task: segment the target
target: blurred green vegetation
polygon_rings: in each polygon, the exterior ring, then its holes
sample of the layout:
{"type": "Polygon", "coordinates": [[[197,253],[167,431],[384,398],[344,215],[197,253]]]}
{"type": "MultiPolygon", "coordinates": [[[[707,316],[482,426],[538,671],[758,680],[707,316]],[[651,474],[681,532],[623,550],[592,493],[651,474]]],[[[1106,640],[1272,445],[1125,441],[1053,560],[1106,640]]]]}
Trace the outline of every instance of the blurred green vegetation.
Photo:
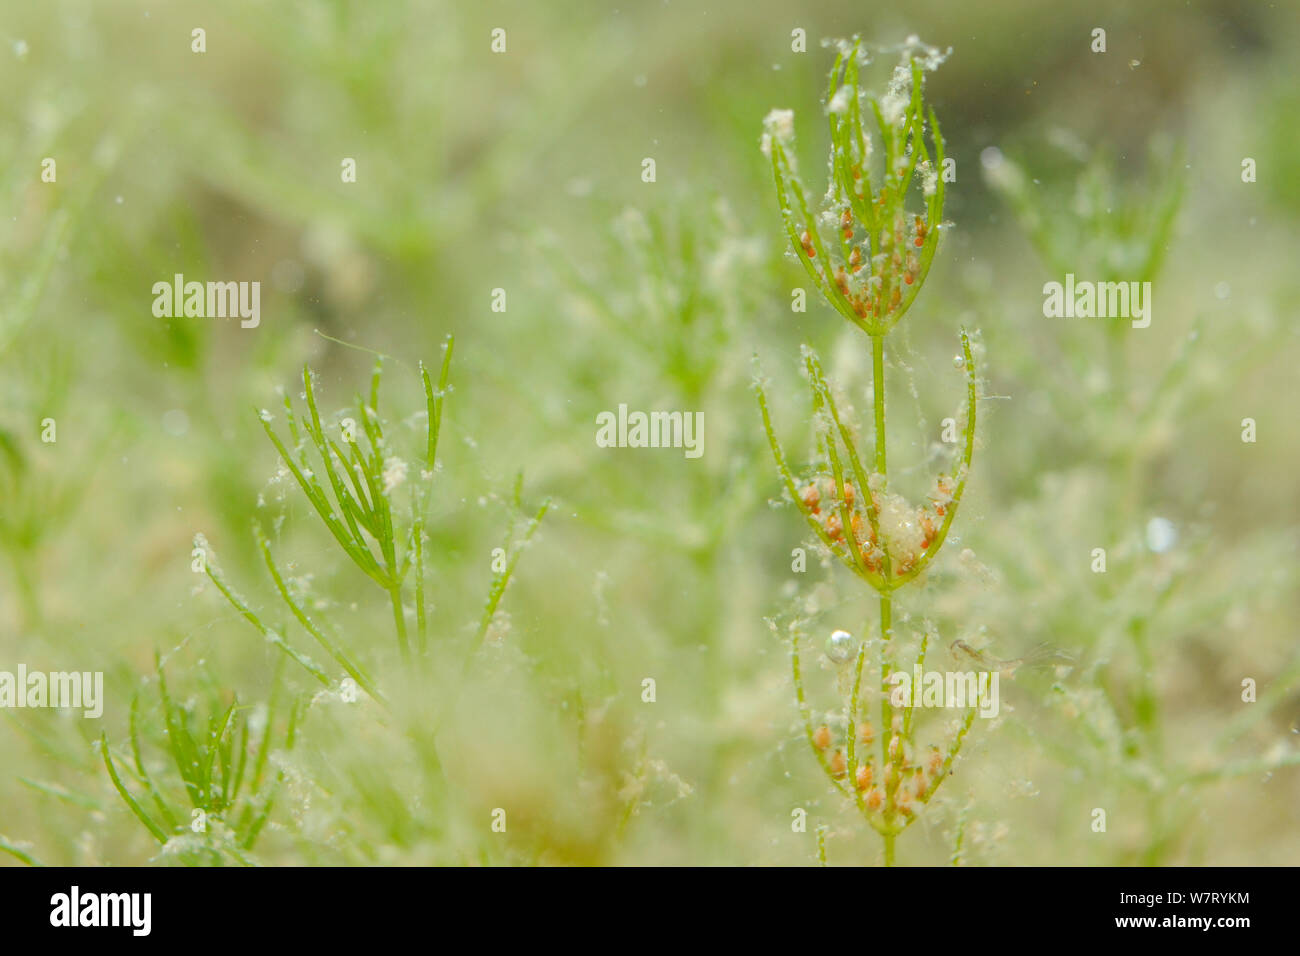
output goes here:
{"type": "MultiPolygon", "coordinates": [[[[913,34],[954,53],[927,85],[957,169],[935,268],[891,355],[891,415],[917,438],[890,447],[894,474],[918,493],[964,384],[950,365],[959,324],[982,331],[986,385],[976,463],[948,556],[897,612],[905,643],[929,629],[1011,659],[1046,641],[1079,658],[1068,678],[1006,681],[1001,719],[978,722],[942,797],[899,846],[902,863],[947,862],[960,829],[965,863],[1294,863],[1300,664],[1295,638],[1299,432],[1288,400],[1298,361],[1300,142],[1292,68],[1300,43],[1300,9],[1204,1],[1159,5],[918,2],[869,15],[852,2],[605,5],[310,2],[199,4],[4,3],[0,32],[0,544],[0,669],[104,670],[107,703],[100,721],[53,711],[0,710],[0,850],[5,863],[209,862],[225,831],[161,847],[119,796],[96,744],[103,732],[124,785],[141,800],[143,768],[182,810],[188,785],[168,753],[155,654],[162,655],[171,700],[205,733],[237,701],[229,734],[273,734],[277,798],[247,858],[266,863],[813,863],[819,824],[826,824],[830,863],[879,863],[879,847],[830,793],[802,738],[784,645],[764,621],[800,616],[813,639],[869,620],[867,597],[843,569],[790,570],[806,530],[781,495],[750,386],[752,356],[761,356],[784,445],[802,463],[813,447],[798,347],[809,342],[860,414],[871,362],[850,329],[810,293],[807,313],[791,313],[791,290],[808,280],[786,249],[758,134],[772,107],[797,111],[804,168],[821,173],[817,114],[830,60],[819,39],[856,33],[883,46],[913,34]],[[466,677],[403,667],[387,601],[358,575],[278,466],[256,412],[297,398],[310,363],[324,416],[349,407],[383,352],[388,430],[413,449],[425,433],[418,361],[436,368],[448,333],[457,339],[427,526],[433,642],[473,638],[517,500],[556,502],[518,562],[490,644],[466,677]],[[191,540],[201,531],[259,612],[277,602],[251,527],[264,526],[393,703],[345,702],[290,665],[191,566],[191,540]],[[1085,278],[1100,242],[1155,243],[1154,321],[1142,331],[1042,317],[1042,287],[1065,263],[1085,278]],[[595,416],[619,406],[704,412],[705,454],[596,447],[595,416]],[[261,323],[153,316],[151,286],[174,276],[262,282],[261,323]],[[1177,181],[1181,200],[1166,235],[1136,213],[1113,230],[1124,209],[1156,208],[1177,181]],[[1024,174],[1018,201],[989,176],[999,155],[1024,174]],[[1173,546],[1151,547],[1153,518],[1176,529],[1173,546]],[[1094,547],[1108,549],[1107,574],[1089,571],[1094,547]],[[809,810],[809,832],[791,832],[793,808],[809,810]],[[1258,183],[1241,182],[1242,158],[1258,160],[1258,183]],[[1093,27],[1107,29],[1107,53],[1089,51],[1093,27]],[[343,157],[357,159],[357,183],[339,180],[343,157]],[[1259,703],[1241,703],[1245,677],[1259,682],[1259,703]],[[1108,810],[1108,832],[1091,832],[1092,808],[1108,810]],[[492,28],[507,29],[507,52],[490,52],[492,28]],[[791,53],[792,29],[807,30],[808,53],[791,53]],[[507,809],[507,833],[490,831],[492,809],[507,809]],[[193,28],[206,29],[207,53],[190,52],[193,28]],[[41,182],[43,158],[57,160],[57,183],[41,182]],[[1239,440],[1245,417],[1257,421],[1257,443],[1239,440]],[[132,700],[144,747],[132,758],[132,700]],[[1111,205],[1081,215],[1080,195],[1111,205]]],[[[833,670],[811,663],[813,692],[830,686],[833,670]]],[[[238,755],[219,732],[217,766],[238,755]]]]}

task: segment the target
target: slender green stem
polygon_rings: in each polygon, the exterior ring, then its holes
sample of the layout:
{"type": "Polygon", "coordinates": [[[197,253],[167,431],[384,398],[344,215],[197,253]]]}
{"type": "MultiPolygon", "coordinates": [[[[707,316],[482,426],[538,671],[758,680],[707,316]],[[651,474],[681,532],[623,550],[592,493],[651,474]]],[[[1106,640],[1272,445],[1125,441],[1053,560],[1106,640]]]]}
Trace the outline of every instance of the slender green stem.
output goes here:
{"type": "Polygon", "coordinates": [[[551,505],[551,499],[547,498],[543,502],[536,513],[530,520],[526,529],[510,555],[504,570],[498,573],[494,579],[480,623],[477,634],[476,644],[481,645],[485,639],[498,606],[524,548],[528,545],[551,505]]]}
{"type": "MultiPolygon", "coordinates": [[[[890,641],[892,637],[892,598],[888,590],[882,590],[879,595],[879,609],[881,644],[881,681],[882,697],[881,710],[882,784],[889,779],[890,752],[893,733],[889,678],[892,670],[892,655],[890,651],[890,641]]],[[[884,336],[872,336],[873,380],[873,396],[875,431],[875,469],[883,482],[887,482],[887,464],[885,418],[884,336]]],[[[885,845],[885,866],[893,866],[895,861],[895,833],[887,829],[883,834],[885,845]]],[[[893,809],[894,796],[891,787],[885,784],[885,812],[887,821],[893,809]]],[[[884,578],[887,582],[891,576],[890,559],[886,549],[883,565],[884,578]]],[[[873,489],[867,489],[869,495],[873,489]]]]}
{"type": "Polygon", "coordinates": [[[330,655],[369,696],[381,703],[385,702],[383,696],[369,679],[341,648],[325,635],[324,631],[314,623],[291,593],[271,553],[269,540],[259,526],[255,526],[254,534],[263,555],[266,566],[280,596],[298,622],[330,655]]]}
{"type": "Polygon", "coordinates": [[[964,451],[954,466],[951,478],[955,485],[951,493],[951,499],[947,505],[942,524],[928,548],[908,570],[890,579],[890,589],[894,590],[920,575],[939,551],[946,539],[959,507],[969,475],[973,459],[977,409],[977,380],[969,334],[963,329],[961,334],[964,365],[967,371],[967,415],[964,451]]]}
{"type": "Polygon", "coordinates": [[[875,424],[875,471],[883,476],[887,474],[885,423],[884,369],[883,358],[883,336],[872,336],[873,370],[873,393],[875,424]]]}
{"type": "Polygon", "coordinates": [[[965,865],[964,850],[966,827],[969,804],[966,804],[959,812],[955,827],[956,832],[952,854],[950,860],[952,866],[956,867],[965,865]]]}
{"type": "MultiPolygon", "coordinates": [[[[209,555],[206,571],[207,575],[227,601],[274,646],[293,659],[325,687],[329,687],[331,683],[329,676],[308,657],[295,649],[276,632],[267,626],[249,606],[247,602],[228,586],[209,555]]],[[[181,760],[178,764],[185,765],[186,761],[181,760]]],[[[165,694],[165,686],[161,688],[165,694]]]]}
{"type": "Polygon", "coordinates": [[[402,604],[400,583],[396,583],[389,591],[393,609],[394,621],[403,662],[409,660],[409,649],[407,631],[402,604]]]}
{"type": "MultiPolygon", "coordinates": [[[[860,809],[863,804],[863,795],[856,787],[856,777],[859,764],[856,743],[858,735],[858,724],[862,674],[866,657],[866,641],[860,644],[855,664],[854,680],[850,697],[847,740],[848,762],[848,775],[860,809]]],[[[868,763],[870,759],[868,751],[868,763]]]]}
{"type": "Polygon", "coordinates": [[[29,854],[4,838],[0,836],[0,852],[7,853],[15,858],[25,865],[33,867],[43,867],[45,865],[29,854]]]}
{"type": "Polygon", "coordinates": [[[420,656],[427,655],[427,614],[425,598],[423,548],[424,521],[423,514],[424,506],[422,502],[416,505],[413,521],[412,536],[415,559],[415,594],[417,629],[417,651],[420,656]]]}
{"type": "Polygon", "coordinates": [[[144,811],[125,787],[117,773],[110,752],[106,734],[101,734],[100,742],[101,746],[101,753],[106,767],[115,788],[133,814],[140,820],[160,844],[167,844],[168,836],[144,811]]]}
{"type": "MultiPolygon", "coordinates": [[[[879,610],[882,645],[881,650],[881,677],[882,699],[881,710],[882,730],[880,735],[882,751],[881,771],[883,776],[890,763],[890,746],[893,733],[892,723],[893,709],[890,697],[891,686],[889,680],[892,670],[892,657],[889,643],[892,636],[892,598],[887,592],[879,595],[879,610]]],[[[885,803],[887,812],[892,808],[893,794],[886,786],[885,803]]]]}
{"type": "Polygon", "coordinates": [[[791,631],[791,665],[797,703],[805,729],[805,734],[811,749],[831,784],[838,790],[846,795],[851,792],[841,780],[837,779],[823,750],[816,745],[810,707],[807,702],[802,676],[799,652],[799,634],[797,628],[791,631]]]}

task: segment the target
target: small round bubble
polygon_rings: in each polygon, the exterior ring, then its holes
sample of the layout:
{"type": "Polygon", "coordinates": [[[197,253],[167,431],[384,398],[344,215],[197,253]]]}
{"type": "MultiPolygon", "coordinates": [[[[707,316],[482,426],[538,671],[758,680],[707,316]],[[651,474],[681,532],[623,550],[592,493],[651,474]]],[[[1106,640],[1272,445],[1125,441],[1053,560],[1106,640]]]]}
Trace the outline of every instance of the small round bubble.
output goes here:
{"type": "Polygon", "coordinates": [[[826,655],[834,662],[838,664],[846,662],[852,658],[856,649],[856,643],[851,634],[842,630],[836,630],[831,634],[826,643],[826,655]]]}

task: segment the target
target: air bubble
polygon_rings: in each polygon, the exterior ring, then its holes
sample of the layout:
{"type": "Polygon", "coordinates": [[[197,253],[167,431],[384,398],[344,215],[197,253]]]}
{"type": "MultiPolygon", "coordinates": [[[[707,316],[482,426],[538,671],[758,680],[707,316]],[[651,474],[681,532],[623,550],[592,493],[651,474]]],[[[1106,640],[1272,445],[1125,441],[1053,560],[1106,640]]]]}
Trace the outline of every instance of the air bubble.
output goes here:
{"type": "Polygon", "coordinates": [[[845,663],[852,658],[856,650],[856,643],[850,633],[842,630],[836,630],[829,637],[826,644],[826,651],[827,657],[837,664],[845,663]]]}
{"type": "Polygon", "coordinates": [[[1173,522],[1163,517],[1153,517],[1146,525],[1145,534],[1147,546],[1152,553],[1163,553],[1168,551],[1176,544],[1178,537],[1178,531],[1173,522]]]}

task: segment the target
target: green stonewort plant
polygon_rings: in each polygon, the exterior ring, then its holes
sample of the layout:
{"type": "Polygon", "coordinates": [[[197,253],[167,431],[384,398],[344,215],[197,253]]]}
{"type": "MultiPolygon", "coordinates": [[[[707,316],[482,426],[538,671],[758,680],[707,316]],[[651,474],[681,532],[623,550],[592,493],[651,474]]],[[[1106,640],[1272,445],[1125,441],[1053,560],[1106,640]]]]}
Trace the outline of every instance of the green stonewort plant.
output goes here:
{"type": "Polygon", "coordinates": [[[149,770],[142,739],[147,739],[138,692],[132,699],[129,716],[129,755],[114,756],[106,734],[101,736],[98,749],[115,790],[131,812],[162,847],[162,855],[188,865],[252,864],[249,856],[268,821],[285,780],[285,769],[274,759],[277,753],[293,749],[297,724],[303,708],[302,699],[284,693],[277,673],[269,704],[252,707],[240,704],[238,696],[207,686],[208,708],[205,719],[198,716],[193,702],[177,700],[169,693],[164,662],[156,655],[155,666],[162,723],[156,734],[175,768],[165,779],[149,770]],[[280,710],[287,710],[279,743],[273,746],[280,710]],[[144,794],[133,793],[133,786],[144,794]]]}
{"type": "MultiPolygon", "coordinates": [[[[34,626],[42,620],[42,558],[49,541],[72,520],[90,482],[90,474],[71,474],[55,465],[59,423],[75,398],[75,388],[84,377],[84,371],[69,353],[51,347],[34,334],[33,324],[48,293],[55,268],[82,236],[91,196],[115,163],[115,151],[101,148],[82,183],[37,227],[33,220],[33,247],[23,250],[18,235],[0,240],[0,275],[18,277],[15,281],[0,281],[0,360],[6,368],[0,387],[0,497],[0,549],[6,578],[11,578],[24,626],[34,626]]],[[[90,459],[97,464],[115,426],[105,424],[90,459]]],[[[0,187],[7,192],[15,188],[7,170],[0,187]]]]}
{"type": "Polygon", "coordinates": [[[39,622],[42,617],[40,579],[42,553],[50,539],[73,519],[86,491],[89,475],[64,475],[51,463],[54,458],[48,447],[56,442],[58,419],[67,403],[69,369],[54,355],[44,363],[34,357],[27,360],[44,374],[42,393],[32,408],[22,407],[24,421],[0,422],[0,499],[5,503],[0,512],[0,550],[5,572],[12,580],[25,627],[39,622]]]}
{"type": "MultiPolygon", "coordinates": [[[[860,39],[839,43],[825,102],[830,134],[830,184],[819,211],[814,212],[796,169],[792,112],[775,110],[766,119],[761,148],[771,162],[782,219],[794,252],[827,302],[868,337],[872,357],[873,451],[859,452],[853,423],[842,412],[814,351],[804,346],[804,366],[811,389],[818,461],[810,478],[796,477],[775,435],[761,374],[756,385],[764,425],[785,489],[822,545],[877,594],[879,641],[857,642],[841,631],[832,636],[827,656],[852,667],[850,680],[841,682],[846,736],[841,750],[828,726],[814,727],[803,681],[798,626],[791,628],[791,661],[795,691],[808,742],[831,785],[855,806],[882,839],[885,865],[895,864],[895,842],[949,775],[977,711],[969,706],[946,744],[918,751],[912,701],[893,706],[889,678],[896,672],[895,593],[918,579],[943,547],[960,506],[972,462],[975,440],[977,384],[973,335],[961,330],[961,352],[953,362],[966,376],[965,434],[950,471],[935,478],[927,503],[918,508],[890,487],[887,449],[885,367],[885,341],[915,301],[929,272],[942,231],[944,143],[935,114],[923,107],[923,77],[947,55],[909,38],[884,96],[870,96],[859,86],[860,69],[871,61],[860,39]],[[863,686],[869,648],[879,648],[871,669],[880,673],[880,728],[872,727],[866,707],[875,696],[863,686]],[[924,206],[919,214],[907,208],[915,186],[924,206]]],[[[925,635],[916,664],[923,667],[930,636],[925,635]]]]}
{"type": "MultiPolygon", "coordinates": [[[[565,490],[576,519],[607,543],[609,554],[600,562],[595,616],[604,642],[587,637],[569,651],[571,674],[599,671],[598,687],[613,699],[625,698],[618,687],[644,678],[641,650],[664,634],[674,652],[693,658],[675,693],[691,696],[708,722],[736,720],[731,702],[748,697],[766,662],[751,653],[748,623],[761,614],[771,590],[767,572],[746,568],[770,486],[765,438],[731,410],[751,402],[746,339],[762,312],[775,309],[769,278],[782,263],[782,250],[764,226],[768,210],[743,208],[722,193],[691,182],[592,218],[582,242],[540,228],[536,237],[538,287],[546,290],[552,312],[569,317],[572,333],[564,364],[544,370],[570,381],[563,401],[547,401],[545,383],[513,375],[508,385],[524,402],[535,393],[567,431],[574,406],[601,410],[624,400],[657,408],[698,410],[707,424],[705,452],[694,460],[675,455],[614,454],[593,444],[585,456],[566,443],[556,443],[533,462],[534,472],[565,490]],[[659,505],[675,501],[670,521],[659,505]],[[644,599],[646,586],[657,588],[654,599],[644,599]]],[[[664,751],[664,725],[644,715],[654,712],[636,697],[636,708],[626,711],[644,752],[622,790],[638,795],[629,820],[632,841],[641,839],[653,815],[679,814],[744,846],[750,836],[726,814],[721,794],[732,791],[739,776],[762,771],[744,758],[730,733],[693,737],[690,746],[664,751]]],[[[553,330],[547,323],[535,323],[538,349],[553,330]]]]}
{"type": "MultiPolygon", "coordinates": [[[[431,816],[441,815],[451,799],[447,767],[437,739],[459,701],[465,676],[504,626],[500,604],[521,556],[551,504],[548,498],[522,525],[514,523],[493,562],[493,576],[477,626],[459,635],[447,626],[435,628],[429,591],[434,578],[426,522],[438,470],[437,454],[452,353],[450,336],[437,377],[421,364],[425,426],[417,453],[403,457],[397,436],[378,410],[384,360],[376,361],[368,395],[358,395],[354,406],[328,418],[321,414],[313,371],[304,367],[301,414],[287,394],[282,402],[287,442],[269,410],[257,413],[281,461],[280,485],[293,481],[348,560],[381,590],[391,611],[393,655],[337,617],[338,604],[323,598],[299,564],[276,554],[283,517],[254,522],[253,534],[276,599],[264,607],[240,594],[228,579],[205,535],[194,536],[193,570],[204,573],[228,603],[277,651],[278,666],[296,667],[319,686],[314,693],[293,693],[287,737],[272,757],[290,766],[297,793],[341,793],[343,785],[306,753],[290,759],[296,733],[311,719],[356,734],[389,733],[391,746],[409,745],[420,757],[416,763],[431,816]],[[332,702],[360,708],[351,719],[336,720],[327,710],[332,702]],[[321,661],[304,645],[308,640],[329,658],[321,661]]],[[[164,847],[164,855],[180,853],[183,860],[243,862],[266,822],[283,775],[263,775],[269,731],[263,729],[253,756],[252,794],[236,805],[245,762],[249,760],[248,729],[232,693],[225,708],[214,703],[204,731],[189,730],[189,710],[170,701],[161,665],[157,669],[165,723],[160,744],[171,751],[194,808],[185,811],[161,795],[144,766],[133,707],[130,762],[114,758],[104,738],[103,757],[114,786],[131,812],[164,847]],[[197,837],[187,832],[190,813],[201,810],[216,836],[197,837]],[[149,795],[145,800],[134,797],[124,773],[149,795]]],[[[409,799],[361,782],[356,787],[391,821],[392,802],[409,799]]],[[[310,854],[313,839],[299,819],[294,832],[310,854]]],[[[514,485],[513,506],[522,515],[522,474],[514,485]]],[[[278,676],[272,700],[281,695],[278,676]]]]}
{"type": "MultiPolygon", "coordinates": [[[[1079,686],[1056,684],[1049,700],[1073,732],[1069,737],[1043,733],[1039,744],[1063,765],[1101,768],[1140,804],[1144,825],[1140,839],[1114,853],[1115,863],[1163,865],[1188,848],[1202,788],[1236,777],[1264,776],[1300,763],[1300,754],[1276,742],[1258,754],[1248,737],[1300,682],[1300,657],[1291,654],[1258,702],[1223,721],[1214,734],[1188,747],[1169,732],[1183,720],[1162,691],[1162,675],[1180,643],[1207,620],[1222,621],[1235,608],[1293,588],[1290,566],[1270,559],[1261,535],[1249,536],[1241,546],[1214,540],[1205,525],[1205,512],[1178,524],[1159,512],[1172,506],[1158,480],[1167,450],[1159,435],[1175,434],[1192,407],[1219,401],[1200,370],[1211,352],[1245,369],[1273,344],[1266,340],[1250,343],[1245,329],[1217,330],[1198,312],[1159,374],[1148,377],[1129,373],[1151,340],[1146,329],[1132,329],[1126,317],[1061,327],[1057,337],[1077,336],[1084,347],[1061,350],[1064,355],[1095,356],[1108,390],[1104,397],[1071,398],[1067,389],[1056,417],[1076,423],[1089,457],[1077,467],[1096,474],[1087,487],[1094,506],[1075,516],[1054,508],[1064,535],[1106,545],[1103,572],[1079,576],[1077,590],[1060,595],[1059,630],[1083,608],[1093,609],[1075,637],[1089,652],[1079,686]],[[1106,451],[1095,469],[1096,448],[1106,451]]],[[[1187,189],[1182,151],[1152,140],[1146,180],[1123,183],[1113,155],[1102,148],[1088,156],[1081,145],[1070,149],[1084,164],[1063,186],[1042,187],[1000,152],[983,160],[986,179],[1014,210],[1020,226],[1055,279],[1073,272],[1111,282],[1153,282],[1158,278],[1187,189]]],[[[1033,534],[1009,535],[1031,566],[1044,566],[1033,534]]],[[[1043,364],[1050,360],[1023,347],[1016,364],[1043,364]]],[[[1068,370],[1080,379],[1089,379],[1088,359],[1078,358],[1068,370]]]]}
{"type": "MultiPolygon", "coordinates": [[[[291,442],[288,446],[273,426],[273,415],[264,409],[259,414],[267,435],[288,470],[337,544],[354,564],[385,593],[391,606],[395,640],[403,662],[429,654],[425,524],[430,492],[437,470],[437,450],[453,345],[449,337],[437,384],[423,363],[419,366],[426,400],[427,429],[421,470],[411,483],[409,514],[404,528],[395,492],[408,481],[409,464],[397,455],[378,410],[383,367],[382,358],[374,367],[368,399],[358,394],[354,413],[343,415],[327,429],[318,409],[312,372],[304,367],[303,380],[307,415],[296,414],[290,396],[284,396],[284,413],[291,442]],[[404,597],[407,580],[412,576],[415,622],[414,649],[407,624],[404,597]],[[317,466],[325,472],[328,488],[316,474],[317,466]]],[[[384,699],[372,680],[347,651],[312,620],[275,559],[266,532],[259,526],[253,531],[276,591],[298,624],[360,688],[381,704],[384,699]]],[[[194,539],[204,570],[225,598],[263,635],[327,688],[334,683],[328,674],[309,657],[293,648],[229,587],[212,556],[205,537],[194,539]]],[[[500,602],[520,556],[551,504],[544,501],[496,571],[477,632],[475,647],[488,638],[500,602]]],[[[520,503],[521,482],[516,488],[516,504],[520,503]]]]}
{"type": "MultiPolygon", "coordinates": [[[[1135,183],[1122,183],[1113,154],[1103,147],[1092,151],[1062,134],[1057,134],[1066,153],[1086,158],[1070,190],[1047,190],[1038,179],[1031,179],[1016,162],[992,148],[981,159],[986,180],[1011,206],[1019,223],[1053,278],[1060,280],[1070,273],[1103,283],[1152,283],[1157,277],[1168,253],[1188,183],[1183,149],[1155,136],[1147,148],[1148,179],[1135,183]]],[[[1106,371],[1115,401],[1123,401],[1130,395],[1129,317],[1115,314],[1083,326],[1082,335],[1095,340],[1097,330],[1103,330],[1106,371]]],[[[1062,350],[1063,356],[1077,367],[1095,348],[1062,350]]],[[[1110,428],[1095,438],[1105,447],[1110,428]]],[[[1160,398],[1172,382],[1163,382],[1160,398]]],[[[1181,363],[1174,363],[1174,369],[1181,372],[1181,363]]]]}

